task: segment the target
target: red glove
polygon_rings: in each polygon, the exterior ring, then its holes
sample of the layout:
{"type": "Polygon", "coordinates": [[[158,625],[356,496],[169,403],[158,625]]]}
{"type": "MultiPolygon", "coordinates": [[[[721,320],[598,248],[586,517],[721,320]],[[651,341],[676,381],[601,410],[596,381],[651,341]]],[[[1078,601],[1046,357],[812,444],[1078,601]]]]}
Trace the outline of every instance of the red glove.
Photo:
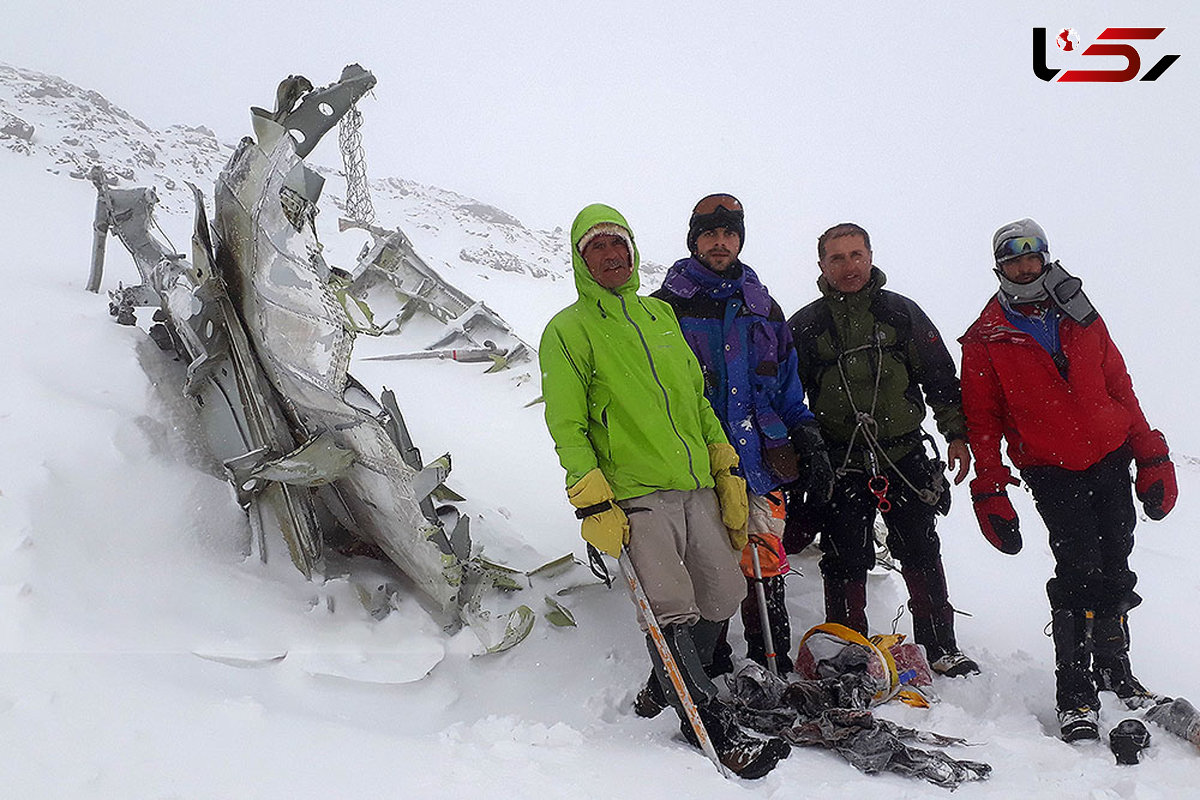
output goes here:
{"type": "Polygon", "coordinates": [[[1145,512],[1152,520],[1161,520],[1174,508],[1178,492],[1174,466],[1169,457],[1169,450],[1163,434],[1157,430],[1152,430],[1131,440],[1136,466],[1135,493],[1143,504],[1145,512]]]}
{"type": "Polygon", "coordinates": [[[982,532],[989,543],[1004,554],[1015,555],[1022,549],[1022,542],[1017,515],[1005,491],[995,493],[971,496],[975,513],[982,532]]]}
{"type": "Polygon", "coordinates": [[[1017,515],[1006,492],[1008,484],[1019,485],[1019,481],[1013,478],[1007,467],[977,471],[977,477],[971,482],[972,500],[979,525],[986,539],[1000,552],[1010,555],[1016,555],[1022,548],[1022,542],[1017,515]]]}

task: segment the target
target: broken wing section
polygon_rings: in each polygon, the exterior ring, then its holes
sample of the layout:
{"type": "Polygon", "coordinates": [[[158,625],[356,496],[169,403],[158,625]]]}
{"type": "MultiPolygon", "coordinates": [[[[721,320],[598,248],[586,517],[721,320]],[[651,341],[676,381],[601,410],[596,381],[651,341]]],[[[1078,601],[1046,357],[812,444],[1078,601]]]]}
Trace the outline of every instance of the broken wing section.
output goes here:
{"type": "Polygon", "coordinates": [[[192,187],[195,199],[195,224],[193,236],[193,262],[162,260],[149,279],[162,298],[163,322],[175,350],[188,360],[184,393],[197,401],[211,451],[220,459],[250,520],[253,534],[250,547],[265,562],[269,546],[266,531],[279,530],[294,564],[310,579],[320,563],[322,539],[305,480],[284,480],[281,465],[296,462],[297,454],[312,449],[312,442],[298,442],[289,427],[260,366],[219,274],[215,271],[207,218],[199,189],[192,187]]]}
{"type": "Polygon", "coordinates": [[[382,333],[399,333],[416,314],[428,315],[443,324],[443,332],[421,350],[374,357],[369,360],[409,360],[435,358],[469,362],[493,362],[490,371],[497,371],[515,363],[530,360],[535,350],[520,338],[503,319],[484,303],[473,299],[447,281],[417,253],[410,240],[399,228],[389,230],[342,219],[338,229],[361,228],[369,232],[373,240],[360,256],[356,265],[347,277],[346,293],[361,300],[390,293],[385,302],[376,306],[400,306],[380,328],[382,333]]]}

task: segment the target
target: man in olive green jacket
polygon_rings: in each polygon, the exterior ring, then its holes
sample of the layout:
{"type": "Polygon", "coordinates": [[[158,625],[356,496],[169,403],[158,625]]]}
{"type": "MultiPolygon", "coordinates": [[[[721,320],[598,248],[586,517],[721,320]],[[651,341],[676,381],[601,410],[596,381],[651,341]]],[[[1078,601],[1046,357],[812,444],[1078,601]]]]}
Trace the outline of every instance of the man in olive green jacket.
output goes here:
{"type": "MultiPolygon", "coordinates": [[[[625,547],[722,763],[742,777],[760,777],[789,751],[783,740],[750,737],[739,729],[704,670],[722,623],[738,609],[747,589],[737,562],[746,540],[747,495],[744,481],[732,472],[739,462],[704,394],[702,373],[669,305],[654,298],[639,296],[638,252],[627,222],[615,209],[597,203],[582,209],[571,228],[572,262],[579,300],[556,314],[546,327],[539,348],[546,421],[566,474],[567,495],[582,523],[582,536],[590,545],[615,557],[625,547]]],[[[680,715],[685,736],[697,743],[652,640],[646,639],[663,692],[680,715]]]]}
{"type": "Polygon", "coordinates": [[[819,533],[827,621],[841,623],[867,635],[866,578],[875,561],[873,527],[878,512],[888,529],[887,543],[906,583],[915,641],[925,647],[933,671],[952,677],[978,673],[978,665],[959,650],[934,519],[949,510],[950,492],[942,464],[926,455],[922,425],[930,406],[938,429],[947,441],[948,467],[957,468],[956,484],[966,477],[970,464],[960,387],[953,362],[937,329],[913,300],[883,288],[886,278],[873,264],[869,234],[855,223],[842,223],[827,230],[818,241],[821,298],[800,309],[789,321],[798,355],[800,375],[837,474],[832,502],[819,509],[787,509],[793,519],[804,515],[819,533]]]}

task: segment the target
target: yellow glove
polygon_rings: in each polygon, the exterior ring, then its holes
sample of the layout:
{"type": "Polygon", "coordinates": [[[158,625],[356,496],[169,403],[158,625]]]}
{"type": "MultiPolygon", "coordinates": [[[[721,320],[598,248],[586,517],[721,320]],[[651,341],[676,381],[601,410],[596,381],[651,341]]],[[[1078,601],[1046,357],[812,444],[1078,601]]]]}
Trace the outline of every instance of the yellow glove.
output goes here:
{"type": "Polygon", "coordinates": [[[727,528],[727,532],[732,548],[739,551],[744,550],[748,543],[748,535],[747,526],[735,530],[727,528]]]}
{"type": "Polygon", "coordinates": [[[747,544],[746,529],[748,518],[748,496],[744,479],[731,473],[731,469],[737,465],[739,460],[736,452],[730,444],[722,442],[708,445],[710,461],[710,470],[715,482],[723,523],[729,531],[731,543],[739,551],[747,544]]]}
{"type": "Polygon", "coordinates": [[[577,508],[576,516],[582,520],[581,534],[583,539],[600,550],[614,557],[619,557],[623,545],[629,542],[630,530],[626,514],[615,502],[615,496],[600,468],[594,468],[567,491],[569,501],[577,508]]]}

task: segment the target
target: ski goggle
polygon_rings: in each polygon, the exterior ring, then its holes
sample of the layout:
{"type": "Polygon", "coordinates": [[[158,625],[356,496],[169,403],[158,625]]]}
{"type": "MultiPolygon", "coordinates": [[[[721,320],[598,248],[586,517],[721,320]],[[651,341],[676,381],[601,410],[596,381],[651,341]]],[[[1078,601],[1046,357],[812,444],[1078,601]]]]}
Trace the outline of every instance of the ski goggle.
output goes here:
{"type": "Polygon", "coordinates": [[[712,214],[721,209],[727,212],[733,212],[739,215],[744,211],[739,199],[728,194],[714,194],[701,199],[693,209],[693,216],[702,216],[712,214]]]}
{"type": "Polygon", "coordinates": [[[1027,236],[1007,239],[1001,242],[996,249],[994,255],[996,263],[1002,263],[1029,253],[1048,253],[1048,245],[1045,239],[1037,236],[1027,236]]]}

